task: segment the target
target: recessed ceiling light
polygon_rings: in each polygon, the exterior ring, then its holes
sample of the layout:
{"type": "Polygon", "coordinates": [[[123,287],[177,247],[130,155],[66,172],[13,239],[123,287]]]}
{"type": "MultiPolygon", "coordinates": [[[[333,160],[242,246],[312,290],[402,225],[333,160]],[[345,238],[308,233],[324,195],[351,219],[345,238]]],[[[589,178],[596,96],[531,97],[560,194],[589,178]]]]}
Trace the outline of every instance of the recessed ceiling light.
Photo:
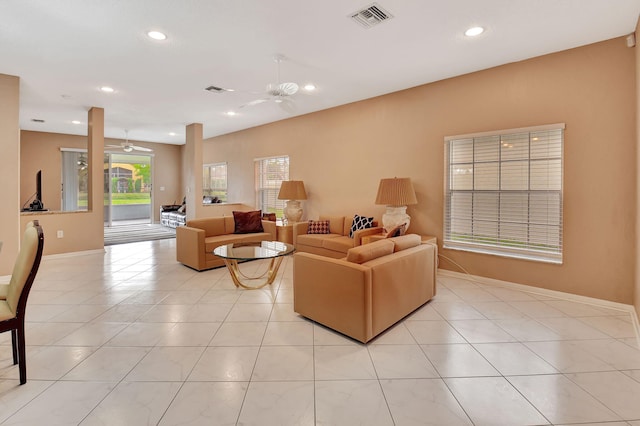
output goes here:
{"type": "Polygon", "coordinates": [[[147,32],[148,37],[153,38],[151,39],[162,41],[160,40],[165,40],[168,38],[167,37],[164,33],[157,31],[151,31],[147,32]]]}
{"type": "Polygon", "coordinates": [[[170,132],[169,135],[172,136],[176,136],[176,133],[174,132],[170,132]]]}
{"type": "Polygon", "coordinates": [[[110,93],[114,92],[114,89],[111,87],[108,86],[104,86],[100,88],[100,90],[106,93],[110,93]]]}
{"type": "Polygon", "coordinates": [[[472,27],[466,30],[464,34],[469,37],[474,37],[479,35],[483,33],[485,28],[477,26],[476,27],[472,27]]]}
{"type": "Polygon", "coordinates": [[[236,112],[234,111],[227,111],[226,114],[228,116],[235,116],[236,114],[236,112]]]}
{"type": "Polygon", "coordinates": [[[73,124],[77,124],[75,125],[81,124],[81,121],[78,120],[74,120],[70,122],[73,124]]]}
{"type": "Polygon", "coordinates": [[[304,86],[304,89],[308,91],[312,91],[316,89],[316,86],[313,84],[309,83],[304,86]]]}

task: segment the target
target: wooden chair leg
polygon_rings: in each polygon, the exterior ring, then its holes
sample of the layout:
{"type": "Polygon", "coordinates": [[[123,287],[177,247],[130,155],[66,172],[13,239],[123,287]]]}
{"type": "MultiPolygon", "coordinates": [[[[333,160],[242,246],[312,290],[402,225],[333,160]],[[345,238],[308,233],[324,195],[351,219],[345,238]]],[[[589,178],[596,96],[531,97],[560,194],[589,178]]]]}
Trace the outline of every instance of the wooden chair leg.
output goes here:
{"type": "Polygon", "coordinates": [[[18,364],[19,360],[18,358],[17,329],[12,329],[11,332],[12,341],[13,361],[13,365],[18,364]]]}
{"type": "Polygon", "coordinates": [[[18,326],[17,334],[19,358],[19,363],[20,383],[21,385],[26,383],[27,380],[26,375],[26,353],[25,332],[24,323],[25,322],[21,321],[18,326]]]}

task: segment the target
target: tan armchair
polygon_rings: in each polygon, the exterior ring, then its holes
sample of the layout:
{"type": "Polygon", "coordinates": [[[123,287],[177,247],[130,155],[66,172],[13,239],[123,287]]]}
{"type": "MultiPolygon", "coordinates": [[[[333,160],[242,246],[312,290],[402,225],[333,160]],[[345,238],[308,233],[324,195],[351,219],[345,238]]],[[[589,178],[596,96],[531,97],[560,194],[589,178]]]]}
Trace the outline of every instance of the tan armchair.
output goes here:
{"type": "Polygon", "coordinates": [[[382,240],[350,249],[345,259],[335,259],[308,253],[296,252],[293,257],[294,311],[308,318],[364,343],[372,339],[433,298],[436,292],[436,270],[437,248],[436,244],[421,244],[421,236],[410,234],[404,236],[382,240]]]}

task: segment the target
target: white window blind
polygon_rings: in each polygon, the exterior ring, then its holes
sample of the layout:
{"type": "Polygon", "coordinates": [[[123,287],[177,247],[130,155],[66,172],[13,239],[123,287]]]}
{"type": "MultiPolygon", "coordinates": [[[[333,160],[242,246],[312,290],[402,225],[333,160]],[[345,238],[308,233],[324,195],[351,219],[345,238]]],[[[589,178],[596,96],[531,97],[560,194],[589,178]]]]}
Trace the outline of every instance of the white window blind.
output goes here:
{"type": "Polygon", "coordinates": [[[564,124],[531,128],[445,138],[445,201],[444,248],[464,250],[557,263],[562,263],[562,223],[563,149],[564,124]]]}
{"type": "Polygon", "coordinates": [[[227,191],[227,162],[223,163],[205,164],[203,167],[203,195],[211,198],[216,197],[222,202],[228,202],[227,191]]]}
{"type": "Polygon", "coordinates": [[[275,213],[278,217],[282,216],[285,200],[278,200],[277,198],[282,181],[289,180],[289,156],[280,156],[258,159],[255,160],[256,207],[264,213],[275,213]]]}

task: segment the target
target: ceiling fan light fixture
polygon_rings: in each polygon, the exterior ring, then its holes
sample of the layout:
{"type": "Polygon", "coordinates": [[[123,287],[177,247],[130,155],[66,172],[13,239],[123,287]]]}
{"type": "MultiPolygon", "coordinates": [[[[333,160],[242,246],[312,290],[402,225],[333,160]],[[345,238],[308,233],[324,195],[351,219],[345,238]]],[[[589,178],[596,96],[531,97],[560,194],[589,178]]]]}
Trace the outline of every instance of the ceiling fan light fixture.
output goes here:
{"type": "Polygon", "coordinates": [[[126,145],[123,147],[123,151],[128,153],[133,151],[133,147],[129,145],[126,145]]]}

